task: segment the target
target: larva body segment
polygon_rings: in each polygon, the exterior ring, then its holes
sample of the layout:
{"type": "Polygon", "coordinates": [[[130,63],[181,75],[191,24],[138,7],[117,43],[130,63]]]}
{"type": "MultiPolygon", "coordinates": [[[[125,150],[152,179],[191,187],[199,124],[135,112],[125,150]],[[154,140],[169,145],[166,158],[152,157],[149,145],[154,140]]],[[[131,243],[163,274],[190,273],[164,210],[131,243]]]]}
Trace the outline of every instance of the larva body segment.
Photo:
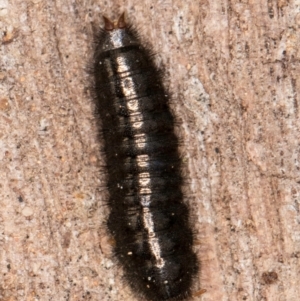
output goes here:
{"type": "Polygon", "coordinates": [[[95,99],[102,126],[102,134],[107,165],[107,181],[109,196],[110,215],[108,221],[108,227],[115,240],[115,254],[124,268],[125,276],[135,293],[141,294],[145,298],[152,301],[171,300],[182,300],[190,295],[192,280],[198,269],[196,257],[192,250],[193,235],[189,225],[189,210],[183,201],[181,167],[181,163],[178,151],[178,140],[174,132],[174,119],[168,107],[168,94],[163,86],[161,73],[154,64],[151,52],[142,45],[138,36],[133,29],[125,25],[123,14],[116,25],[105,18],[105,29],[101,31],[97,38],[94,60],[95,99]]]}

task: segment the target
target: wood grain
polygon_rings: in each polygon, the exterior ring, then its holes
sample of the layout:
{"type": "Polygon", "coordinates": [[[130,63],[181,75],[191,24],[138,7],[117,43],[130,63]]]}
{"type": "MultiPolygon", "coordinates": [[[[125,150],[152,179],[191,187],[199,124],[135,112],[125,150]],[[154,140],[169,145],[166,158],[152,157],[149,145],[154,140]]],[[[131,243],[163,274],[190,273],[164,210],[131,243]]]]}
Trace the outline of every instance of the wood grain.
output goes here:
{"type": "Polygon", "coordinates": [[[122,279],[122,271],[110,253],[111,242],[105,227],[105,219],[107,215],[104,164],[97,135],[86,67],[92,56],[92,24],[101,24],[101,14],[116,18],[124,9],[129,19],[140,28],[143,37],[154,45],[158,63],[165,66],[167,77],[166,83],[173,93],[172,108],[178,121],[177,129],[182,141],[181,153],[185,165],[187,200],[193,210],[197,241],[196,250],[202,265],[200,279],[195,281],[195,295],[193,300],[212,301],[259,300],[298,301],[300,294],[298,282],[300,271],[300,217],[299,126],[300,23],[299,0],[186,1],[174,0],[83,1],[1,0],[0,5],[0,25],[2,36],[0,72],[0,299],[5,301],[22,300],[114,300],[141,300],[132,294],[122,279]],[[205,294],[196,296],[201,287],[207,290],[205,294]]]}

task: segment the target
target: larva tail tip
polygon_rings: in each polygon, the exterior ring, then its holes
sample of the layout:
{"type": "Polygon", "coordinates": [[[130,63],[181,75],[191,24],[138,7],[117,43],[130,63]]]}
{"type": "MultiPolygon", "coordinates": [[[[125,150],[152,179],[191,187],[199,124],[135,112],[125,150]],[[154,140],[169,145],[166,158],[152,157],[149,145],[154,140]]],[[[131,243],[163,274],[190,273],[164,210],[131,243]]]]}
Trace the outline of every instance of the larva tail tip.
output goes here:
{"type": "Polygon", "coordinates": [[[126,27],[127,23],[126,25],[125,16],[125,12],[123,12],[120,16],[117,23],[117,28],[121,29],[126,27]]]}
{"type": "Polygon", "coordinates": [[[103,16],[103,21],[104,19],[105,27],[104,25],[105,30],[110,31],[112,31],[114,28],[114,23],[109,19],[105,16],[103,16]]]}
{"type": "Polygon", "coordinates": [[[125,12],[123,12],[118,19],[117,22],[114,22],[110,20],[110,19],[105,16],[103,16],[104,21],[105,25],[105,27],[104,25],[105,30],[110,31],[117,29],[121,29],[126,28],[127,25],[125,19],[125,12]]]}

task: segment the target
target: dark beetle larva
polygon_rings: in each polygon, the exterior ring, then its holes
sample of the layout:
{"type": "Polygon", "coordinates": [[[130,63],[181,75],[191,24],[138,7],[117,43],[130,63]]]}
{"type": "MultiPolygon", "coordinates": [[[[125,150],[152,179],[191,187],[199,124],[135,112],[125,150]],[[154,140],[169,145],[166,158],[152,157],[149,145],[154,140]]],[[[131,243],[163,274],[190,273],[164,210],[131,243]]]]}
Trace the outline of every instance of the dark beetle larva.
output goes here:
{"type": "Polygon", "coordinates": [[[193,234],[189,226],[188,209],[183,200],[182,188],[181,163],[178,151],[178,140],[174,133],[174,119],[168,106],[168,94],[163,87],[161,73],[154,64],[150,51],[144,47],[135,31],[125,24],[124,13],[115,24],[105,17],[105,27],[97,37],[94,64],[95,95],[98,113],[101,119],[107,170],[107,183],[110,196],[108,203],[111,211],[108,221],[108,227],[115,240],[115,254],[124,268],[125,276],[134,292],[151,301],[172,300],[182,300],[190,295],[192,280],[198,269],[196,257],[192,250],[193,234]]]}

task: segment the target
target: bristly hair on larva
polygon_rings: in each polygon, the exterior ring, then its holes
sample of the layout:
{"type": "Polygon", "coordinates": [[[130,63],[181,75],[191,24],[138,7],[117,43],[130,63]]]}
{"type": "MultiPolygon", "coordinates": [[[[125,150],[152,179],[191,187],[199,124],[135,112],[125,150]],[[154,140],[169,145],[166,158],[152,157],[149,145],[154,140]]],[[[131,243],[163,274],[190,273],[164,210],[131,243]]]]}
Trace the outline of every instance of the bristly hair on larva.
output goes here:
{"type": "Polygon", "coordinates": [[[184,198],[182,190],[183,180],[181,170],[181,161],[178,149],[178,139],[174,132],[174,118],[169,108],[169,94],[164,87],[162,73],[153,61],[152,51],[143,43],[135,30],[125,22],[123,13],[115,23],[104,17],[105,26],[97,34],[93,65],[94,91],[97,114],[101,125],[100,131],[106,163],[107,181],[107,189],[109,193],[108,205],[110,209],[107,226],[115,241],[114,252],[124,271],[124,277],[134,293],[149,301],[184,300],[190,296],[193,279],[198,272],[199,266],[193,247],[193,233],[190,223],[189,210],[184,198]]]}

